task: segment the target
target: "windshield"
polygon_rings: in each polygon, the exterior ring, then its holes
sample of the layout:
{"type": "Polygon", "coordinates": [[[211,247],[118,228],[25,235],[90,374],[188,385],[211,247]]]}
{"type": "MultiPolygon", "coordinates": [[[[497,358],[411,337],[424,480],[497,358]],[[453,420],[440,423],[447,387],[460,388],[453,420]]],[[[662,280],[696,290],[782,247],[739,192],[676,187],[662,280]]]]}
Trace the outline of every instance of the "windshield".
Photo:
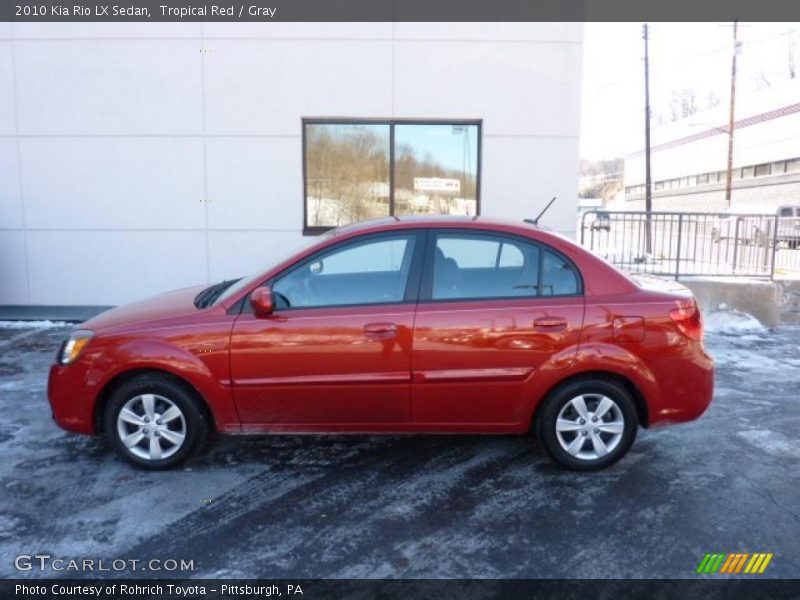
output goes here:
{"type": "MultiPolygon", "coordinates": [[[[267,269],[263,268],[252,274],[239,280],[228,288],[216,298],[214,305],[218,305],[235,296],[240,292],[248,287],[257,283],[267,269]]],[[[306,240],[301,244],[282,254],[278,259],[273,261],[271,265],[277,265],[306,249],[333,237],[338,230],[334,229],[323,234],[306,240]]]]}

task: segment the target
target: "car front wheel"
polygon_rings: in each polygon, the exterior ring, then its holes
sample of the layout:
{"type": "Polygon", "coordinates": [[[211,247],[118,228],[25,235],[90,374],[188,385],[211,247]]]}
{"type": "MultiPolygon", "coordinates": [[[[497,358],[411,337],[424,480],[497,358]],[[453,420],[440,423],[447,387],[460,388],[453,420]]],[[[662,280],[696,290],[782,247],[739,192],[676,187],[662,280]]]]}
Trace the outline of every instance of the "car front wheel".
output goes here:
{"type": "Polygon", "coordinates": [[[629,450],[636,436],[638,423],[636,407],[628,391],[616,382],[602,379],[587,379],[568,384],[558,388],[545,399],[537,418],[537,435],[548,454],[559,464],[572,470],[589,471],[605,468],[615,463],[629,450]]]}
{"type": "Polygon", "coordinates": [[[197,401],[188,390],[170,377],[158,374],[146,374],[134,378],[120,385],[112,394],[106,406],[104,424],[106,434],[112,446],[120,456],[137,467],[153,470],[167,469],[178,465],[194,455],[207,436],[208,426],[206,418],[197,401]]]}

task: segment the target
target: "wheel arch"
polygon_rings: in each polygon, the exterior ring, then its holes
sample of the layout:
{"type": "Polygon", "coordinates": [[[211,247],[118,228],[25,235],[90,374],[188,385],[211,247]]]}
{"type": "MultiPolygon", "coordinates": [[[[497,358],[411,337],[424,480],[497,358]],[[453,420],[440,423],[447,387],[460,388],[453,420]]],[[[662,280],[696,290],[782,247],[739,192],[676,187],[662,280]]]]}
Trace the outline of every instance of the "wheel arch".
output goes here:
{"type": "Polygon", "coordinates": [[[104,433],[104,414],[109,398],[123,384],[137,377],[147,374],[155,374],[166,377],[185,389],[198,402],[198,406],[210,424],[215,424],[214,416],[207,401],[194,385],[186,379],[168,370],[152,367],[135,367],[116,374],[104,384],[97,396],[94,407],[93,422],[95,433],[104,433]]]}
{"type": "Polygon", "coordinates": [[[545,400],[558,389],[564,386],[584,380],[599,379],[613,382],[621,385],[630,393],[636,408],[639,425],[645,428],[649,427],[649,412],[647,402],[644,395],[639,388],[630,378],[615,372],[603,370],[588,370],[566,376],[549,387],[541,396],[532,415],[529,426],[531,430],[535,429],[536,422],[545,400]]]}

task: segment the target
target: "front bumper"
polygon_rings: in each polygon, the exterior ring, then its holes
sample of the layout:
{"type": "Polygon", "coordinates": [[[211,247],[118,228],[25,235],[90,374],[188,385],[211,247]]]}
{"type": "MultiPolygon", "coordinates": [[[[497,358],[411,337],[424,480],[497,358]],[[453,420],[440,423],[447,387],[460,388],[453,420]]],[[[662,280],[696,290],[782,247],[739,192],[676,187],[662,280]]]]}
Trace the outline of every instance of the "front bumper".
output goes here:
{"type": "Polygon", "coordinates": [[[96,396],[91,387],[86,384],[87,366],[80,361],[68,366],[56,364],[51,366],[49,374],[47,395],[51,406],[52,415],[57,425],[63,429],[73,432],[85,434],[95,434],[94,413],[94,408],[96,396]]]}

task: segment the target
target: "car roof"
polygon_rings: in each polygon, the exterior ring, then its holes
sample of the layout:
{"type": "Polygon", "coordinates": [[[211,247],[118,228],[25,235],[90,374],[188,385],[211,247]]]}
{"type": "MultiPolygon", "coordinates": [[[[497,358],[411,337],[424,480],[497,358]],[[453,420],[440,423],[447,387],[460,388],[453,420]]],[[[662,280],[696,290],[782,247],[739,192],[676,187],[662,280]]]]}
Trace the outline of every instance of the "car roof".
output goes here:
{"type": "Polygon", "coordinates": [[[332,231],[332,235],[362,233],[373,231],[399,229],[414,227],[434,228],[439,227],[462,227],[466,226],[471,228],[502,229],[506,230],[531,228],[542,230],[539,226],[529,222],[478,216],[465,216],[445,215],[441,216],[410,215],[404,216],[384,217],[362,221],[355,223],[341,226],[332,231]]]}

